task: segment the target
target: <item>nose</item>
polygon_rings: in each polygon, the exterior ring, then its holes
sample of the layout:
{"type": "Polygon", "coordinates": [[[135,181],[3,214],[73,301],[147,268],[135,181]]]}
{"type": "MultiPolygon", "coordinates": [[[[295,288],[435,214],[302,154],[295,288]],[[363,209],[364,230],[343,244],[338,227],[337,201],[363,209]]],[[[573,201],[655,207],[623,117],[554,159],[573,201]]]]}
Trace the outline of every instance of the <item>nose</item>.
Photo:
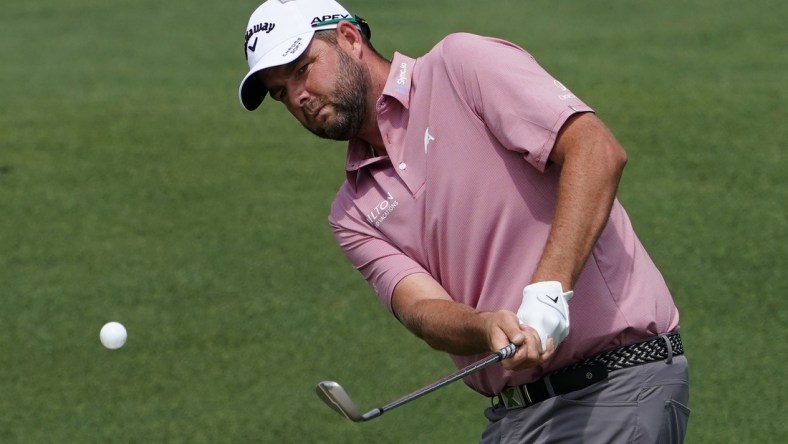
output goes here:
{"type": "Polygon", "coordinates": [[[288,89],[290,93],[290,100],[293,105],[298,107],[302,107],[308,103],[310,98],[310,95],[303,83],[299,82],[299,83],[291,85],[288,89]]]}

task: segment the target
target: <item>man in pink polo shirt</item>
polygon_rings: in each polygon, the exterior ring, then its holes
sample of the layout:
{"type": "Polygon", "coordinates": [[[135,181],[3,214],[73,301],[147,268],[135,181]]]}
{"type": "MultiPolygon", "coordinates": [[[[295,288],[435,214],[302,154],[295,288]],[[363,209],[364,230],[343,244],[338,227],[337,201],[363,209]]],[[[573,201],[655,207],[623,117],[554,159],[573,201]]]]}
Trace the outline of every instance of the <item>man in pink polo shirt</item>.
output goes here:
{"type": "Polygon", "coordinates": [[[687,363],[678,333],[679,315],[662,276],[635,235],[626,212],[614,196],[627,158],[623,149],[589,107],[539,66],[530,54],[510,42],[467,34],[450,34],[425,55],[416,59],[397,53],[388,61],[371,47],[369,26],[332,0],[269,0],[254,12],[247,27],[245,49],[250,70],[238,91],[244,108],[254,111],[268,94],[282,103],[304,127],[321,137],[349,141],[346,166],[347,178],[333,202],[329,221],[342,251],[370,284],[380,300],[401,323],[435,349],[448,352],[460,367],[512,342],[520,348],[513,357],[464,379],[471,388],[495,401],[485,413],[490,422],[481,442],[682,442],[689,413],[687,363]]]}

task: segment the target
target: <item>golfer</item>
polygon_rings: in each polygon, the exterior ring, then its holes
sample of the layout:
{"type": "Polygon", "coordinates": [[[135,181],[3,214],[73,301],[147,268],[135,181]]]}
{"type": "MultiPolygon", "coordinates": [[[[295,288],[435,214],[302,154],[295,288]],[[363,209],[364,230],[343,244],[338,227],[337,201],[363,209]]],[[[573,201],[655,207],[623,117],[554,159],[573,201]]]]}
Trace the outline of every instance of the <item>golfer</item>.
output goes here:
{"type": "Polygon", "coordinates": [[[387,60],[371,46],[369,25],[332,0],[268,0],[253,12],[245,34],[244,49],[250,70],[240,85],[239,97],[246,110],[255,110],[267,96],[280,103],[307,129],[320,137],[347,141],[346,178],[332,205],[328,221],[342,250],[371,286],[382,304],[408,329],[432,347],[449,353],[459,368],[511,342],[520,347],[513,357],[465,379],[467,385],[492,401],[485,414],[490,423],[480,436],[483,443],[561,442],[626,443],[683,442],[688,416],[688,369],[679,332],[679,314],[661,274],[638,239],[615,193],[627,159],[625,151],[588,105],[546,71],[521,47],[498,39],[462,33],[448,35],[420,58],[397,53],[387,60]]]}

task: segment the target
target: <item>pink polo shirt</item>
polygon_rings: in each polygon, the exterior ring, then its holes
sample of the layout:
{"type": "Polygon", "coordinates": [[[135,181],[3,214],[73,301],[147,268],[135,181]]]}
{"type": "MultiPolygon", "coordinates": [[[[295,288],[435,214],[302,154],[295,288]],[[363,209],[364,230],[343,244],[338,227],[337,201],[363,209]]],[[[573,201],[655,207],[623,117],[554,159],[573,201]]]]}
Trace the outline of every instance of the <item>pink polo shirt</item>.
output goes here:
{"type": "MultiPolygon", "coordinates": [[[[466,34],[451,34],[418,60],[395,53],[387,83],[377,105],[379,125],[388,156],[372,157],[369,147],[358,139],[348,143],[347,178],[333,203],[329,220],[337,240],[353,266],[360,271],[389,311],[393,291],[399,280],[412,273],[430,273],[456,301],[487,312],[504,309],[516,312],[546,243],[554,210],[560,169],[547,163],[559,129],[572,113],[593,111],[540,67],[530,54],[509,42],[466,34]]],[[[639,241],[622,206],[616,200],[608,222],[578,280],[570,304],[571,332],[548,365],[527,371],[507,372],[497,365],[466,378],[465,383],[486,396],[498,392],[505,386],[529,382],[548,372],[622,344],[676,329],[679,315],[664,280],[639,241]]],[[[481,356],[451,356],[458,367],[469,364],[481,356]]]]}

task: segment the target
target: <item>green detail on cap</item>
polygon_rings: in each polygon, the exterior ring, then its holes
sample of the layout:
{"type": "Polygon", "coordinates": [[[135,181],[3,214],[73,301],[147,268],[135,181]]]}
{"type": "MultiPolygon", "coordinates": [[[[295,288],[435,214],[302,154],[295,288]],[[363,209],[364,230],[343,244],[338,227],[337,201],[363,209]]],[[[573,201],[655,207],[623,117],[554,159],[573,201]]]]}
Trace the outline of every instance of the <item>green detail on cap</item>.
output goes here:
{"type": "Polygon", "coordinates": [[[328,20],[315,23],[312,24],[312,27],[317,27],[335,24],[339,23],[341,21],[347,21],[355,25],[359,24],[356,19],[352,17],[347,17],[349,18],[341,18],[328,20]]]}

